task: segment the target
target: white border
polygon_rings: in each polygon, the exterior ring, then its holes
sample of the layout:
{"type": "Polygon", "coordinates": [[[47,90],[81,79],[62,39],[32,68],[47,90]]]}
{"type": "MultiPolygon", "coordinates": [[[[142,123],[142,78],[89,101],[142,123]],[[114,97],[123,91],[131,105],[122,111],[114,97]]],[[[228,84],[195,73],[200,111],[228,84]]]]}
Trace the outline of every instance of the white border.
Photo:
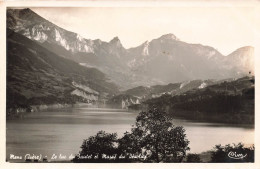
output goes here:
{"type": "Polygon", "coordinates": [[[6,96],[6,8],[9,7],[179,7],[183,6],[188,7],[194,7],[203,6],[205,7],[218,6],[222,7],[239,6],[255,7],[255,16],[260,19],[260,1],[254,0],[244,1],[240,0],[236,1],[235,0],[229,1],[220,0],[210,1],[184,0],[186,1],[166,0],[162,1],[158,0],[129,1],[119,0],[99,1],[95,0],[89,1],[49,1],[17,1],[13,0],[5,1],[0,1],[0,35],[1,39],[0,44],[0,84],[0,156],[0,168],[24,169],[33,168],[41,169],[46,168],[60,168],[65,169],[74,167],[81,168],[102,168],[112,169],[116,168],[120,169],[123,168],[127,169],[132,168],[163,168],[176,167],[181,169],[188,168],[213,168],[244,169],[260,169],[260,153],[259,149],[260,137],[256,135],[259,131],[260,114],[258,102],[260,98],[259,83],[260,49],[260,25],[255,25],[254,29],[255,31],[255,41],[254,45],[255,49],[255,106],[255,122],[255,163],[242,163],[238,164],[232,163],[226,164],[228,163],[202,163],[196,164],[180,163],[146,164],[142,163],[120,164],[115,163],[95,164],[90,164],[52,163],[40,163],[36,164],[32,163],[28,164],[22,163],[11,163],[5,162],[6,158],[6,116],[5,118],[6,96]]]}

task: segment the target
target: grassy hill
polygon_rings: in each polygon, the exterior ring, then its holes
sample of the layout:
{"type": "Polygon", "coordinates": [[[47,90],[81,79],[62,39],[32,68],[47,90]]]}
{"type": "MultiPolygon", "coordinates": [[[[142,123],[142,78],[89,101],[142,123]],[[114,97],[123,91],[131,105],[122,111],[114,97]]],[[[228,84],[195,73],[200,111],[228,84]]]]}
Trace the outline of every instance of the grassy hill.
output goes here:
{"type": "Polygon", "coordinates": [[[227,123],[249,124],[254,125],[254,92],[255,94],[254,85],[254,77],[246,77],[231,81],[226,81],[217,84],[211,85],[202,89],[193,89],[179,95],[164,95],[160,97],[147,100],[144,104],[149,106],[147,107],[155,106],[165,110],[171,115],[175,117],[188,119],[193,120],[214,122],[227,123]]]}

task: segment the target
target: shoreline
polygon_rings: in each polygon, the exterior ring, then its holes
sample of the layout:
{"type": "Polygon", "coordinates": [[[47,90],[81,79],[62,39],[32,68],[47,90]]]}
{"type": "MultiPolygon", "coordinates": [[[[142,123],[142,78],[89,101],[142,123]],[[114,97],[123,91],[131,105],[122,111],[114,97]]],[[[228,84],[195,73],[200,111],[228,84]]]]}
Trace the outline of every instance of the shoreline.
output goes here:
{"type": "MultiPolygon", "coordinates": [[[[54,111],[73,108],[79,108],[88,107],[94,109],[112,109],[114,108],[109,105],[105,105],[107,106],[95,104],[84,103],[78,102],[80,103],[70,104],[58,104],[60,103],[55,104],[51,104],[47,105],[48,104],[36,105],[32,105],[31,104],[30,109],[26,108],[18,108],[11,110],[15,113],[7,113],[6,116],[6,120],[18,119],[22,119],[25,115],[36,112],[54,111]]],[[[193,116],[182,115],[178,114],[173,114],[169,112],[167,114],[171,116],[175,119],[185,120],[190,122],[201,123],[211,123],[216,124],[216,126],[237,127],[255,129],[255,124],[242,122],[244,123],[242,123],[222,120],[221,117],[215,117],[217,116],[212,117],[198,118],[200,116],[196,116],[196,118],[193,118],[193,116]]],[[[131,112],[138,113],[142,111],[144,111],[144,109],[141,110],[125,109],[116,108],[116,110],[128,111],[131,112]]]]}
{"type": "Polygon", "coordinates": [[[78,107],[93,106],[93,105],[87,103],[83,103],[67,104],[63,104],[57,103],[55,104],[49,104],[33,105],[29,106],[26,108],[20,108],[22,107],[16,108],[10,108],[7,110],[6,111],[6,120],[9,120],[23,118],[24,115],[36,112],[43,112],[47,111],[60,110],[70,108],[78,107]]]}

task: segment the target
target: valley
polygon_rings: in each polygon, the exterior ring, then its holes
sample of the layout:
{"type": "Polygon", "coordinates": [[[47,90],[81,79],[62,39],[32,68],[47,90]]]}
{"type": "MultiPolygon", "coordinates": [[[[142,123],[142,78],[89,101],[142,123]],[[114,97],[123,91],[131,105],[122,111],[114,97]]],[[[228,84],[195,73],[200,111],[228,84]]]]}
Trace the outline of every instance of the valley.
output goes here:
{"type": "Polygon", "coordinates": [[[212,47],[199,44],[193,44],[181,41],[174,34],[170,33],[143,43],[139,46],[125,49],[118,37],[114,37],[111,41],[107,42],[97,39],[93,40],[84,38],[78,34],[60,27],[40,16],[29,8],[23,9],[7,9],[7,112],[8,116],[16,115],[22,112],[38,111],[43,107],[70,107],[82,103],[99,107],[107,107],[129,109],[139,111],[154,106],[159,107],[168,113],[179,118],[230,123],[254,123],[254,48],[250,46],[241,47],[229,55],[225,56],[212,47]],[[60,106],[52,106],[58,104],[60,106]],[[244,121],[238,119],[245,119],[244,121]]]}

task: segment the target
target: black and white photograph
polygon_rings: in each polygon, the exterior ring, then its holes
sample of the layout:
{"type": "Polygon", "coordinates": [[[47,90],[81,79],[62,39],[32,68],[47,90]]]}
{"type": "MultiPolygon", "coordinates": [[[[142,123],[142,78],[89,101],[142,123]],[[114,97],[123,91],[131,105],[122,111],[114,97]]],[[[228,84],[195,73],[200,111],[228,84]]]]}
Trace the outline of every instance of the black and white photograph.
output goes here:
{"type": "Polygon", "coordinates": [[[256,7],[248,2],[238,6],[235,2],[222,5],[213,5],[205,2],[199,5],[141,6],[34,6],[15,5],[5,7],[6,50],[5,57],[6,75],[5,128],[5,163],[12,163],[256,163],[255,146],[256,124],[255,59],[256,37],[260,32],[256,29],[260,19],[256,17],[256,7]]]}

